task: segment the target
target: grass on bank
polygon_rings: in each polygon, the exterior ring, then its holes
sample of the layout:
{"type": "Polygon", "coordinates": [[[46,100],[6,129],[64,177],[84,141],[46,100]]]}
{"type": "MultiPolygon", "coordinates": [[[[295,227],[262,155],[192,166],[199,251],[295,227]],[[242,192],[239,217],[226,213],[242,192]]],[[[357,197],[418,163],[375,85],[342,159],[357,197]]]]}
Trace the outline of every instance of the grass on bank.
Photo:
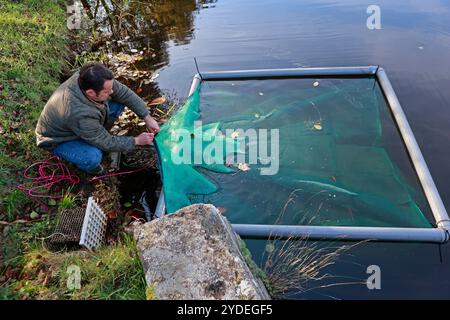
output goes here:
{"type": "Polygon", "coordinates": [[[131,236],[123,235],[121,240],[114,246],[104,247],[94,252],[87,251],[55,252],[44,250],[40,247],[34,248],[24,256],[24,266],[21,271],[21,279],[17,281],[8,283],[0,288],[0,298],[31,299],[70,299],[74,300],[85,299],[119,300],[124,299],[146,299],[146,286],[143,269],[137,253],[136,245],[131,236]],[[76,269],[80,270],[80,288],[75,287],[76,269]]]}
{"type": "Polygon", "coordinates": [[[65,62],[68,30],[66,26],[66,1],[58,0],[34,0],[14,1],[0,0],[0,28],[1,32],[0,43],[0,147],[2,151],[0,158],[0,220],[12,221],[20,216],[29,213],[22,210],[27,198],[15,188],[21,182],[21,172],[35,161],[44,159],[47,155],[36,147],[34,131],[37,120],[47,100],[59,84],[59,76],[65,62]]]}
{"type": "MultiPolygon", "coordinates": [[[[22,182],[21,175],[25,168],[34,162],[47,156],[35,146],[34,128],[41,110],[54,90],[59,84],[59,75],[64,63],[67,41],[67,29],[65,25],[65,1],[39,0],[10,1],[0,0],[0,147],[1,151],[0,156],[0,221],[5,223],[28,217],[32,210],[32,202],[15,187],[22,182]]],[[[47,215],[37,221],[23,224],[0,225],[0,278],[8,278],[12,273],[5,275],[6,271],[15,270],[23,265],[23,254],[30,249],[37,237],[45,236],[51,229],[52,221],[47,215]]]]}
{"type": "Polygon", "coordinates": [[[59,85],[61,71],[69,69],[68,60],[68,52],[69,38],[76,37],[67,27],[66,0],[24,0],[18,1],[0,0],[0,147],[1,151],[0,156],[0,299],[145,299],[146,291],[142,268],[137,256],[134,242],[126,237],[116,245],[105,247],[96,252],[79,251],[54,253],[47,250],[42,241],[54,231],[57,211],[77,205],[75,197],[69,193],[50,208],[48,214],[42,214],[36,219],[30,219],[30,214],[37,206],[15,187],[22,182],[22,172],[36,161],[47,159],[49,155],[36,147],[34,131],[37,120],[47,100],[59,85]],[[81,288],[77,290],[68,290],[66,281],[70,275],[66,270],[69,265],[79,266],[81,271],[81,288]]]}

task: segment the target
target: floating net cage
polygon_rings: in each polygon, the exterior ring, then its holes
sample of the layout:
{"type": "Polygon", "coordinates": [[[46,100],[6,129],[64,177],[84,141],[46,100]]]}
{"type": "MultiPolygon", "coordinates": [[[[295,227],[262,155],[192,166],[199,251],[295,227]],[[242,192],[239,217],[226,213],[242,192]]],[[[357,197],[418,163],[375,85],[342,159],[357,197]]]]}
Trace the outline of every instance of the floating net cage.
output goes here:
{"type": "Polygon", "coordinates": [[[403,111],[385,72],[381,67],[309,68],[212,72],[198,74],[194,78],[188,100],[162,128],[156,139],[164,193],[158,206],[157,215],[173,213],[180,208],[195,203],[211,203],[225,211],[235,231],[242,236],[254,238],[281,237],[307,237],[311,239],[332,239],[443,242],[448,240],[449,218],[403,111]]]}

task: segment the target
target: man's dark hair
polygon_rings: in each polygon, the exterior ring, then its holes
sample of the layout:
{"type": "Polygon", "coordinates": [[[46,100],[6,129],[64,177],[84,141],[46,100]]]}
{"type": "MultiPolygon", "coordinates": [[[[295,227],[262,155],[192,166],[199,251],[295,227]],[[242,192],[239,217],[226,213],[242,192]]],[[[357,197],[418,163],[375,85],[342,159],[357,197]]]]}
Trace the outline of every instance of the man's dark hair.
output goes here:
{"type": "Polygon", "coordinates": [[[91,89],[95,91],[97,95],[103,88],[104,82],[107,80],[112,80],[114,77],[111,71],[100,63],[96,62],[92,62],[86,64],[81,67],[78,81],[80,88],[84,91],[91,89]]]}

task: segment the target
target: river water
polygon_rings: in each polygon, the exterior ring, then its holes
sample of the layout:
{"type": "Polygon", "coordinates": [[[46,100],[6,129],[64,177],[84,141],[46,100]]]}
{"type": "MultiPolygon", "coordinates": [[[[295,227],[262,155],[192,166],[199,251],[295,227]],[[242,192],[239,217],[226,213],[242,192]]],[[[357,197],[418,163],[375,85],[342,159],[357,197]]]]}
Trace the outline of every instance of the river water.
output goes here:
{"type": "MultiPolygon", "coordinates": [[[[196,57],[200,71],[210,71],[265,68],[312,67],[379,65],[385,68],[404,110],[445,205],[450,210],[449,153],[446,148],[449,144],[450,104],[450,61],[448,52],[450,48],[450,3],[443,1],[377,1],[381,14],[381,29],[368,29],[366,22],[370,15],[366,10],[373,2],[363,1],[303,0],[219,1],[196,4],[192,1],[151,1],[152,18],[162,31],[156,34],[164,34],[153,44],[161,53],[161,60],[150,62],[163,68],[158,69],[157,87],[164,92],[174,92],[183,99],[187,96],[193,75],[197,72],[194,61],[196,57]]],[[[295,290],[288,297],[298,299],[334,299],[450,298],[450,245],[403,243],[364,243],[356,246],[341,256],[335,263],[324,270],[335,276],[330,280],[312,283],[304,290],[295,290]],[[368,278],[367,268],[372,265],[379,266],[381,273],[381,289],[369,290],[365,284],[343,284],[347,282],[363,282],[368,278]],[[327,286],[337,283],[342,285],[327,286]]],[[[256,261],[260,262],[264,246],[260,241],[249,240],[248,244],[256,261]]],[[[140,33],[155,34],[155,23],[141,24],[140,33]]],[[[135,48],[140,50],[144,43],[141,37],[135,48]]]]}

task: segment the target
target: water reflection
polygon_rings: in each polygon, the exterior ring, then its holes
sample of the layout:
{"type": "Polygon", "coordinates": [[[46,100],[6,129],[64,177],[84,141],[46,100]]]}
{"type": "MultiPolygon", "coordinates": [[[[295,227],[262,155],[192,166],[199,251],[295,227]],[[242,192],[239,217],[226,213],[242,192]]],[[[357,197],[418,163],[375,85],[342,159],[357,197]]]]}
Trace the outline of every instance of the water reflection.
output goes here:
{"type": "Polygon", "coordinates": [[[132,41],[140,42],[145,45],[148,41],[155,47],[165,47],[165,41],[172,40],[176,44],[188,44],[193,36],[193,28],[194,14],[199,12],[199,10],[212,7],[209,3],[214,3],[218,0],[203,0],[199,1],[191,0],[149,0],[145,1],[125,0],[87,0],[86,2],[92,17],[95,21],[94,28],[100,27],[101,32],[108,32],[112,33],[115,39],[122,39],[126,37],[131,37],[132,41]]]}
{"type": "Polygon", "coordinates": [[[168,42],[178,45],[189,44],[193,37],[195,16],[201,10],[213,7],[216,0],[150,0],[146,1],[124,0],[83,0],[83,5],[92,21],[92,29],[94,34],[99,33],[99,38],[103,40],[98,42],[94,49],[103,50],[108,53],[107,58],[100,59],[110,67],[119,79],[130,87],[146,100],[150,100],[162,95],[159,89],[153,80],[159,75],[155,74],[151,80],[142,78],[146,72],[150,73],[169,64],[168,42]],[[126,62],[124,68],[124,63],[117,64],[117,56],[120,52],[119,62],[126,62]],[[135,72],[127,72],[131,69],[135,72]]]}
{"type": "Polygon", "coordinates": [[[165,41],[170,40],[187,44],[192,37],[193,14],[197,7],[195,1],[176,0],[172,1],[157,0],[147,1],[118,0],[114,1],[99,0],[90,2],[95,2],[94,16],[97,22],[97,25],[101,26],[102,30],[111,32],[115,38],[123,38],[130,35],[134,40],[142,39],[146,39],[163,46],[165,41]]]}

